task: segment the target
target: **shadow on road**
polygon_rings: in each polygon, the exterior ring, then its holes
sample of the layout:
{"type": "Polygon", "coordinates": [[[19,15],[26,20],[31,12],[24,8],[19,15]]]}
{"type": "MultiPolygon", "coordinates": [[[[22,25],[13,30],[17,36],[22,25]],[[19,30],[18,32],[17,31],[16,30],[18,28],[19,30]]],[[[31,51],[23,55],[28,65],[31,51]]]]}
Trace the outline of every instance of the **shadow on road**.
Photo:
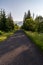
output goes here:
{"type": "Polygon", "coordinates": [[[1,42],[0,47],[0,61],[2,64],[3,65],[3,64],[6,65],[43,65],[43,56],[39,51],[35,45],[33,44],[32,43],[27,37],[22,30],[17,31],[14,35],[13,35],[9,38],[3,42],[1,42]]]}

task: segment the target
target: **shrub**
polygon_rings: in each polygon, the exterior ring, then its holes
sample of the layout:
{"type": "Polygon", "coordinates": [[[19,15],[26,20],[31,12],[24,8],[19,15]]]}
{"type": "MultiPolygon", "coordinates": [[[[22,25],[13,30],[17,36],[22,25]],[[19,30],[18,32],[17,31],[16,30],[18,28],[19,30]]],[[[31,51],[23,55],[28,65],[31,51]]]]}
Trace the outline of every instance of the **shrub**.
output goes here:
{"type": "Polygon", "coordinates": [[[0,31],[0,35],[4,34],[2,33],[4,32],[0,31]]]}

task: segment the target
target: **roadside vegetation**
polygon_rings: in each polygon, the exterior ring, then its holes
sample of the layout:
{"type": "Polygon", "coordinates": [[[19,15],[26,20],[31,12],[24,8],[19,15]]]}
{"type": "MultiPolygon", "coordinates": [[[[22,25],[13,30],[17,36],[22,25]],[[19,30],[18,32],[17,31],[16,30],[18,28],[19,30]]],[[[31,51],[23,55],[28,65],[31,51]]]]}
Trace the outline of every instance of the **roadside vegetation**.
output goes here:
{"type": "Polygon", "coordinates": [[[23,22],[22,29],[24,29],[25,33],[37,46],[42,50],[43,50],[43,17],[41,16],[36,16],[36,18],[34,18],[34,13],[32,18],[31,14],[30,9],[27,14],[25,11],[23,22]]]}
{"type": "Polygon", "coordinates": [[[5,40],[9,37],[14,34],[14,31],[9,32],[11,31],[8,32],[4,32],[0,31],[0,42],[5,40]]]}
{"type": "Polygon", "coordinates": [[[14,24],[14,22],[11,14],[10,12],[7,16],[4,9],[3,11],[1,8],[0,13],[0,41],[3,41],[13,34],[14,34],[14,33],[18,28],[18,26],[14,24]]]}
{"type": "Polygon", "coordinates": [[[38,46],[42,51],[43,49],[43,33],[40,33],[28,31],[24,31],[27,36],[32,40],[32,42],[36,44],[36,46],[38,46]]]}

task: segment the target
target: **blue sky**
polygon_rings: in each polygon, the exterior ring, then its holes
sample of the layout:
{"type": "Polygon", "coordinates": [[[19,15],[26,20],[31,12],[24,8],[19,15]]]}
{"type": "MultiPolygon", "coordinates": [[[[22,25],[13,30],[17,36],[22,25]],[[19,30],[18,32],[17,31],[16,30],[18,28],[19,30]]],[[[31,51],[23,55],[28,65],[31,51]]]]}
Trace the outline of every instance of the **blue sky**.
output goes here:
{"type": "Polygon", "coordinates": [[[32,15],[34,12],[35,16],[38,15],[42,15],[43,17],[43,0],[0,0],[0,9],[3,8],[1,9],[5,9],[6,13],[10,13],[11,11],[13,19],[16,21],[22,21],[23,19],[24,13],[28,11],[30,9],[32,15]]]}

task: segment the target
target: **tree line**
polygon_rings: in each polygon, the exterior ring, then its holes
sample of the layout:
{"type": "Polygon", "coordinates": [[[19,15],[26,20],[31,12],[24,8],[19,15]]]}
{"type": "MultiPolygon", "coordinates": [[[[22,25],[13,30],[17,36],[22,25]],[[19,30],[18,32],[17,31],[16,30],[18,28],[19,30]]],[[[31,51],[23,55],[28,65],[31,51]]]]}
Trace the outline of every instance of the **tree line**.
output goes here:
{"type": "Polygon", "coordinates": [[[22,28],[29,31],[34,31],[39,32],[43,32],[43,17],[41,16],[36,16],[35,20],[34,17],[34,13],[32,18],[31,13],[29,9],[28,13],[25,12],[23,20],[23,24],[22,28]]]}
{"type": "Polygon", "coordinates": [[[14,22],[10,12],[9,16],[8,14],[7,16],[4,9],[3,11],[1,8],[0,13],[0,30],[3,31],[7,32],[8,31],[12,31],[14,28],[14,22]]]}

